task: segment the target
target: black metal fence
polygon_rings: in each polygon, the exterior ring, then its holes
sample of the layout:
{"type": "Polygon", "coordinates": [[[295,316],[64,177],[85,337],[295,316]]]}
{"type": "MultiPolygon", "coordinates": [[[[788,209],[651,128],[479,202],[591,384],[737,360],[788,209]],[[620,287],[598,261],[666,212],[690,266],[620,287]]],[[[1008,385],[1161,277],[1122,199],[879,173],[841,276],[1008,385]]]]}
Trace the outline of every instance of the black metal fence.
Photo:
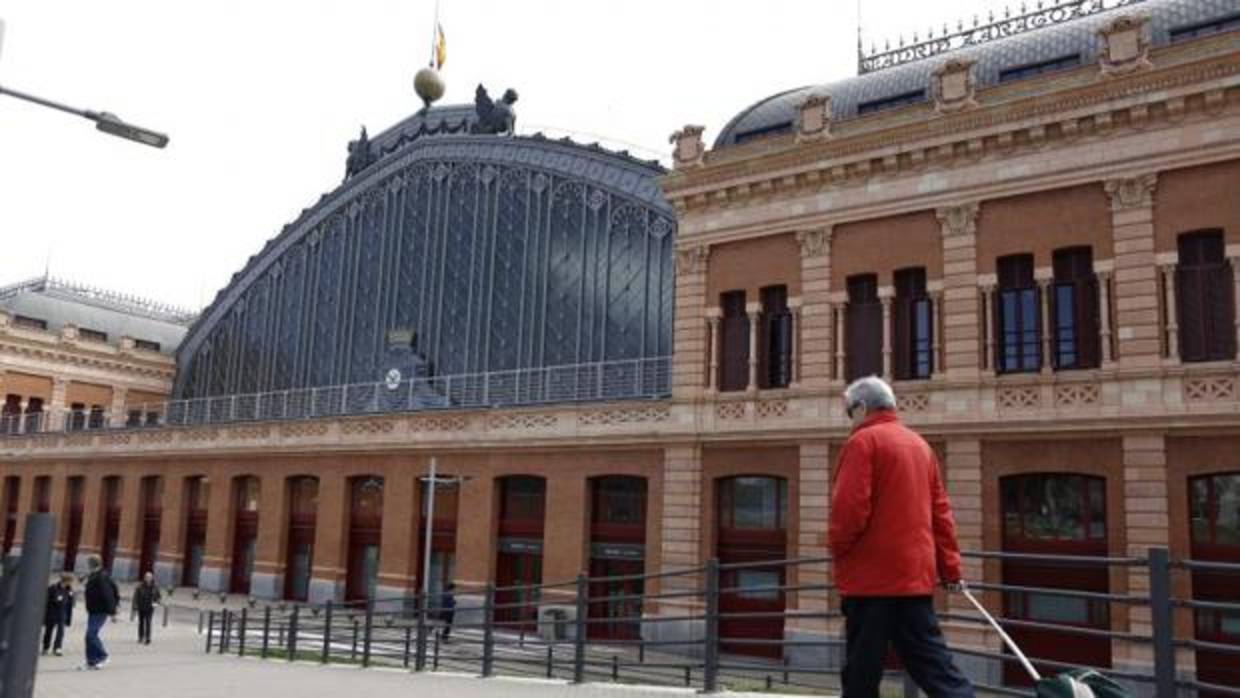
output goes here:
{"type": "MultiPolygon", "coordinates": [[[[843,654],[843,618],[834,586],[828,582],[827,558],[727,563],[711,560],[699,567],[660,573],[574,580],[528,586],[457,588],[455,609],[448,614],[441,595],[386,598],[354,603],[301,604],[283,603],[206,613],[199,621],[207,652],[292,661],[402,667],[418,671],[451,670],[489,677],[497,674],[694,687],[703,690],[786,690],[799,693],[836,693],[843,654]]],[[[1136,694],[1170,698],[1187,689],[1219,696],[1240,696],[1240,681],[1223,685],[1200,680],[1187,667],[1177,666],[1177,651],[1214,652],[1240,663],[1240,645],[1196,638],[1200,612],[1223,614],[1231,624],[1240,622],[1240,603],[1201,600],[1175,591],[1190,589],[1188,576],[1198,570],[1233,577],[1240,595],[1240,564],[1171,560],[1166,550],[1155,548],[1145,557],[1092,557],[979,552],[965,554],[987,570],[987,578],[1003,578],[1005,565],[1033,565],[1060,572],[1045,585],[974,583],[1010,634],[1026,637],[1093,639],[1104,643],[1107,661],[1056,661],[1032,656],[1043,674],[1090,666],[1122,682],[1136,694]],[[1090,608],[1094,625],[1006,612],[1030,598],[1067,601],[1066,606],[1090,608]],[[1148,589],[1148,593],[1117,592],[1109,589],[1085,591],[1053,585],[1091,568],[1127,589],[1148,589]]],[[[954,645],[952,649],[981,692],[1032,697],[1032,689],[1003,666],[1019,666],[992,634],[981,646],[954,645]]],[[[985,630],[985,619],[943,594],[935,600],[942,622],[963,629],[985,630]]],[[[889,671],[890,690],[915,696],[916,688],[900,670],[889,671]]]]}
{"type": "Polygon", "coordinates": [[[33,694],[35,672],[39,651],[39,632],[42,627],[55,525],[53,517],[49,514],[30,514],[26,521],[21,557],[8,557],[0,566],[0,698],[30,698],[33,694]]]}

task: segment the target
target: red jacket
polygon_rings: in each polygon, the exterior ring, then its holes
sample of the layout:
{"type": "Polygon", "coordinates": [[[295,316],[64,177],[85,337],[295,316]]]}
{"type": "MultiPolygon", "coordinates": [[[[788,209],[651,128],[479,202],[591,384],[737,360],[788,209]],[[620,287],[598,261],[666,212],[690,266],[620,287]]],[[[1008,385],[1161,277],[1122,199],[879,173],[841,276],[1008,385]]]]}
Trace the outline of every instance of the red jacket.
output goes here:
{"type": "Polygon", "coordinates": [[[915,596],[931,594],[938,580],[957,582],[960,578],[960,557],[952,512],[933,451],[919,435],[902,425],[894,411],[880,411],[867,418],[852,434],[841,451],[830,507],[829,544],[834,560],[835,583],[843,596],[915,596]]]}

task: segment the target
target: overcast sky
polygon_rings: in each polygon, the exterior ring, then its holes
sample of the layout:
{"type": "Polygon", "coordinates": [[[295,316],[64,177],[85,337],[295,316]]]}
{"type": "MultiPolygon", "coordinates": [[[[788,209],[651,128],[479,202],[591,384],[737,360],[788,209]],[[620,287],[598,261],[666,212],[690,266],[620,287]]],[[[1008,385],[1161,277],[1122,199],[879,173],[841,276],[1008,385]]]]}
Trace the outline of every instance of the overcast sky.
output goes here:
{"type": "MultiPolygon", "coordinates": [[[[8,25],[0,55],[0,85],[97,110],[170,134],[172,144],[163,152],[100,134],[87,122],[0,96],[0,285],[42,274],[50,256],[51,274],[193,308],[203,305],[285,224],[341,181],[348,143],[364,123],[374,135],[420,107],[412,89],[412,74],[428,59],[434,0],[273,1],[201,0],[0,0],[0,16],[8,25]]],[[[666,157],[668,134],[685,123],[704,123],[708,139],[749,103],[784,89],[847,77],[856,67],[857,0],[440,0],[440,20],[447,38],[446,103],[469,102],[479,81],[496,93],[516,87],[519,132],[553,128],[613,144],[632,144],[635,154],[666,157]]],[[[944,24],[1003,6],[994,0],[862,0],[862,21],[867,42],[944,24]]]]}

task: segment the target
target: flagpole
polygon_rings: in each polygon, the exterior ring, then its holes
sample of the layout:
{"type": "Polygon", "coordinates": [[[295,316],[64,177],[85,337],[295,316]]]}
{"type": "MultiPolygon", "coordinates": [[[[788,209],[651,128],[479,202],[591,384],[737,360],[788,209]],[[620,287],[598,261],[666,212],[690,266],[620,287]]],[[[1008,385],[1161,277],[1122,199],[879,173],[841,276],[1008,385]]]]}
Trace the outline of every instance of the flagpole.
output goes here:
{"type": "Polygon", "coordinates": [[[438,39],[439,15],[439,0],[436,0],[435,4],[434,15],[432,26],[432,40],[430,44],[430,53],[429,66],[435,68],[436,47],[438,39]]]}

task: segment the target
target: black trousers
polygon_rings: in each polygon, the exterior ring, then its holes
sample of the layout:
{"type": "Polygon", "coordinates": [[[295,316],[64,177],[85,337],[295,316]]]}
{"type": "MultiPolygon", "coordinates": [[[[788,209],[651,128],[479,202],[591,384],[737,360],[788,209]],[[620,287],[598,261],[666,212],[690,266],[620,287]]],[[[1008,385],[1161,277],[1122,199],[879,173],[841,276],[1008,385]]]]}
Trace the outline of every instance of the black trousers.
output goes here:
{"type": "Polygon", "coordinates": [[[844,698],[877,698],[889,646],[894,646],[913,680],[931,698],[971,698],[974,694],[972,685],[954,664],[938,623],[931,597],[845,597],[842,608],[846,618],[846,656],[841,678],[844,698]]]}
{"type": "Polygon", "coordinates": [[[442,612],[441,618],[444,624],[442,632],[442,636],[444,640],[449,639],[454,621],[454,609],[448,610],[442,612]]]}
{"type": "Polygon", "coordinates": [[[154,609],[147,611],[138,610],[138,624],[139,642],[150,643],[151,635],[151,625],[154,609]]]}
{"type": "Polygon", "coordinates": [[[44,653],[51,649],[60,650],[63,644],[65,624],[61,621],[57,622],[45,623],[42,644],[42,649],[44,653]],[[53,643],[53,634],[54,636],[54,646],[53,643]]]}

